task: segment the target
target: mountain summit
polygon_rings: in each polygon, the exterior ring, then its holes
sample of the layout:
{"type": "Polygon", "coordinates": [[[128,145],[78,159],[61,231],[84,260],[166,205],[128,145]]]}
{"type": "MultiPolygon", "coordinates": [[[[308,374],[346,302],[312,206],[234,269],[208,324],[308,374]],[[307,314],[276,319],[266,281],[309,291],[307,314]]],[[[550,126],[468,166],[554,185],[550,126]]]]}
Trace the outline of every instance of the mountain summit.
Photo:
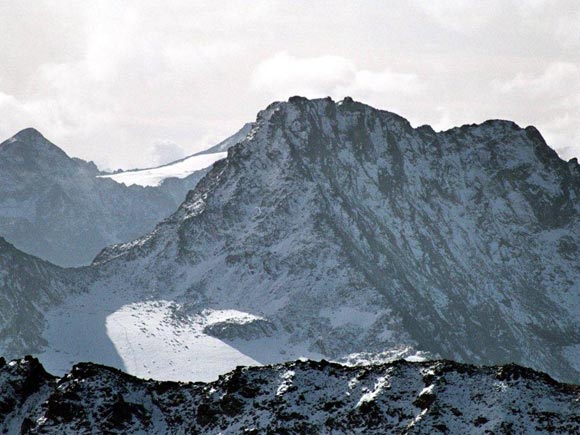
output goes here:
{"type": "Polygon", "coordinates": [[[560,160],[534,127],[521,128],[509,121],[490,121],[437,133],[429,127],[414,128],[403,117],[350,100],[294,98],[271,105],[260,113],[248,137],[228,150],[227,158],[216,163],[174,214],[141,239],[104,249],[86,272],[86,293],[68,299],[64,305],[47,312],[45,360],[50,368],[63,368],[68,359],[118,361],[132,374],[170,379],[210,379],[240,363],[266,363],[307,356],[355,362],[402,357],[437,356],[469,362],[494,364],[512,361],[544,371],[563,380],[579,380],[580,239],[580,167],[560,160]],[[72,348],[67,337],[55,331],[74,330],[78,317],[93,338],[114,343],[109,354],[95,354],[94,346],[72,348]]]}
{"type": "Polygon", "coordinates": [[[15,142],[32,143],[36,144],[41,142],[45,143],[49,142],[37,129],[31,127],[24,129],[19,132],[10,139],[9,142],[15,142]]]}
{"type": "MultiPolygon", "coordinates": [[[[26,128],[7,140],[0,144],[0,159],[3,161],[5,170],[10,170],[9,165],[26,165],[27,168],[39,170],[39,168],[48,169],[52,165],[66,165],[69,160],[72,160],[65,152],[48,140],[37,130],[33,128],[26,128]]],[[[95,166],[91,164],[94,169],[98,172],[95,166]]]]}

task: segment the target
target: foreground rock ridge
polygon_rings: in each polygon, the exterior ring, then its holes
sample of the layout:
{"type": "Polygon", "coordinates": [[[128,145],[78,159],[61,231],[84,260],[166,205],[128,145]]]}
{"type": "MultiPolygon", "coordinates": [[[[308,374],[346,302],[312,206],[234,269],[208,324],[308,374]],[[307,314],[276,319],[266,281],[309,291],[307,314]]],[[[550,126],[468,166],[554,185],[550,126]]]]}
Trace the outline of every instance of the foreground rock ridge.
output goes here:
{"type": "MultiPolygon", "coordinates": [[[[99,311],[112,313],[131,305],[135,316],[150,316],[157,306],[135,307],[141,301],[166,301],[163,328],[175,330],[175,341],[184,330],[207,320],[202,332],[262,364],[305,356],[343,360],[387,352],[387,357],[411,355],[415,352],[477,364],[499,364],[513,361],[543,371],[561,380],[580,381],[580,204],[580,168],[576,161],[563,162],[533,127],[519,128],[514,122],[494,120],[437,133],[427,126],[413,128],[403,117],[353,101],[311,100],[297,97],[271,105],[260,113],[247,138],[229,149],[227,158],[215,164],[174,214],[141,239],[104,249],[89,268],[75,271],[75,276],[49,271],[38,291],[52,292],[55,286],[69,295],[60,311],[37,309],[40,326],[45,316],[48,329],[71,311],[86,310],[82,329],[96,304],[108,301],[99,311]],[[74,288],[62,281],[61,274],[76,283],[74,288]],[[216,322],[208,320],[217,311],[221,317],[216,322]],[[80,294],[94,295],[93,299],[77,299],[80,294]]],[[[39,325],[41,339],[23,331],[16,340],[32,350],[43,338],[47,344],[34,353],[58,348],[60,356],[68,352],[57,333],[49,337],[39,325]]],[[[140,346],[127,347],[119,367],[131,367],[132,373],[158,375],[139,368],[140,346]]],[[[141,326],[131,329],[125,314],[106,327],[113,342],[129,329],[138,336],[141,326]],[[118,337],[110,332],[120,324],[118,337]]],[[[30,275],[28,268],[10,263],[4,284],[17,298],[26,296],[12,280],[17,266],[30,275]]],[[[21,306],[15,302],[0,307],[3,316],[21,306]]],[[[158,358],[173,358],[171,351],[158,358]]],[[[143,333],[150,340],[154,332],[143,333]]]]}
{"type": "Polygon", "coordinates": [[[89,363],[78,364],[60,379],[47,373],[37,359],[28,357],[7,363],[0,359],[0,428],[9,433],[211,433],[405,433],[412,434],[453,433],[475,434],[492,433],[577,433],[580,429],[580,387],[556,382],[546,375],[515,365],[479,367],[446,361],[411,363],[403,361],[363,367],[347,367],[322,361],[299,361],[269,366],[248,368],[240,367],[210,383],[175,383],[138,379],[113,368],[89,363]]]}

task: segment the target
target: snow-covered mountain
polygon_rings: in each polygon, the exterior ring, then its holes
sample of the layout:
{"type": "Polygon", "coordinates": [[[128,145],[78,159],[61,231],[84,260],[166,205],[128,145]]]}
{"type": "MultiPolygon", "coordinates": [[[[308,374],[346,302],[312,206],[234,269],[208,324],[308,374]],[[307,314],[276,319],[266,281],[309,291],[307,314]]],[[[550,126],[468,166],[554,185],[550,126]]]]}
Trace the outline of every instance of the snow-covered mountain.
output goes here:
{"type": "MultiPolygon", "coordinates": [[[[329,99],[309,100],[296,97],[263,110],[246,139],[229,149],[227,158],[216,163],[174,214],[141,239],[104,249],[90,267],[76,272],[87,289],[43,312],[45,346],[36,348],[51,371],[66,372],[71,363],[83,360],[109,364],[146,378],[211,380],[238,364],[263,364],[305,357],[354,362],[433,356],[485,364],[515,362],[547,372],[562,380],[580,381],[580,204],[580,168],[576,161],[563,162],[533,127],[521,128],[509,121],[490,121],[437,133],[427,126],[413,128],[403,117],[347,99],[337,103],[329,99]]],[[[35,337],[21,336],[23,344],[35,337]]]]}
{"type": "MultiPolygon", "coordinates": [[[[131,240],[149,231],[161,220],[169,215],[183,200],[186,194],[206,172],[208,167],[217,159],[226,155],[214,153],[208,156],[200,156],[196,166],[179,164],[173,166],[181,166],[179,174],[165,170],[164,175],[158,174],[156,187],[126,186],[105,178],[94,164],[70,157],[34,129],[25,129],[0,145],[0,234],[23,250],[63,266],[75,266],[88,264],[101,249],[110,244],[131,240]]],[[[237,133],[228,143],[240,139],[237,133]]],[[[122,172],[109,178],[124,177],[122,172]]]]}
{"type": "Polygon", "coordinates": [[[208,384],[172,383],[138,379],[111,368],[89,363],[78,364],[60,379],[48,374],[35,358],[27,358],[8,362],[0,359],[0,429],[7,433],[44,433],[48,434],[103,433],[239,434],[244,433],[341,433],[474,434],[503,433],[580,433],[580,387],[558,383],[547,376],[518,366],[478,367],[443,361],[420,363],[395,362],[391,364],[352,368],[326,362],[300,361],[258,368],[239,368],[208,384]]]}
{"type": "Polygon", "coordinates": [[[182,179],[190,176],[195,172],[200,178],[208,171],[206,171],[213,163],[226,157],[227,151],[230,147],[243,140],[250,131],[252,127],[252,123],[248,123],[235,134],[211,148],[168,164],[152,168],[125,171],[117,172],[113,174],[101,175],[100,178],[109,178],[128,186],[135,185],[146,186],[158,186],[169,178],[173,178],[182,179]]]}

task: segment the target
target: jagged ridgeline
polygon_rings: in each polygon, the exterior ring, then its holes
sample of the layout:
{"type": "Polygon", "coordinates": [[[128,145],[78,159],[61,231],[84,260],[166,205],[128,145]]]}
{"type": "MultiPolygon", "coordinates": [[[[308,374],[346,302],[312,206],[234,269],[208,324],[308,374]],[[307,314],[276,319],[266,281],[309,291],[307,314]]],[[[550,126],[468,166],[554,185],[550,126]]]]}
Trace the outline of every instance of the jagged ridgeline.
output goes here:
{"type": "Polygon", "coordinates": [[[169,433],[174,434],[207,433],[408,433],[421,434],[444,433],[578,433],[580,429],[578,396],[580,387],[557,383],[547,376],[518,366],[478,367],[443,361],[419,363],[398,362],[366,367],[346,367],[325,362],[301,361],[257,368],[239,368],[214,382],[189,384],[137,379],[115,369],[89,363],[78,364],[60,379],[48,374],[35,358],[7,362],[0,360],[0,428],[9,433],[169,433]]]}
{"type": "MultiPolygon", "coordinates": [[[[168,378],[184,379],[203,362],[201,336],[227,344],[227,350],[257,363],[283,361],[303,355],[341,360],[382,354],[404,356],[418,352],[461,361],[490,364],[514,362],[541,370],[561,380],[580,382],[580,221],[580,168],[576,161],[563,162],[533,127],[521,128],[509,121],[490,121],[437,133],[427,126],[413,128],[403,117],[350,100],[291,98],[288,102],[274,103],[261,112],[247,137],[228,151],[227,158],[216,163],[174,214],[141,239],[104,249],[90,267],[76,271],[71,279],[66,268],[53,278],[51,268],[35,291],[51,292],[57,283],[62,302],[34,308],[40,336],[15,330],[10,354],[17,357],[15,342],[30,351],[44,352],[43,361],[53,361],[98,360],[92,346],[71,348],[63,331],[76,329],[113,344],[109,361],[138,375],[157,377],[166,375],[142,364],[152,359],[150,351],[173,341],[146,328],[160,315],[159,328],[178,343],[171,351],[154,354],[159,367],[181,367],[168,378]],[[181,340],[191,330],[191,339],[181,340]]],[[[29,274],[25,264],[9,263],[3,274],[1,315],[5,320],[21,317],[27,294],[14,283],[16,274],[29,274]]]]}

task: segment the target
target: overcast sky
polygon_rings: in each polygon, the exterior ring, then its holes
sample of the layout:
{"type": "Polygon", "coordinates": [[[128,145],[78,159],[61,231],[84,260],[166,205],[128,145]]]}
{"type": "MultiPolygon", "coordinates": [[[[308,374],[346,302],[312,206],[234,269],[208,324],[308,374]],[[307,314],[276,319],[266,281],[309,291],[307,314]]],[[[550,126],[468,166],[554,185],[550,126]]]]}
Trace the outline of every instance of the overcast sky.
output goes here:
{"type": "Polygon", "coordinates": [[[522,126],[537,125],[550,145],[566,159],[580,155],[580,2],[576,0],[506,0],[294,1],[88,0],[1,0],[0,7],[0,140],[32,125],[71,155],[97,162],[102,168],[143,167],[167,162],[210,146],[254,119],[257,112],[275,100],[285,100],[292,95],[316,97],[329,95],[338,100],[348,95],[379,108],[397,112],[416,126],[427,123],[438,129],[495,118],[512,119],[522,126]]]}

